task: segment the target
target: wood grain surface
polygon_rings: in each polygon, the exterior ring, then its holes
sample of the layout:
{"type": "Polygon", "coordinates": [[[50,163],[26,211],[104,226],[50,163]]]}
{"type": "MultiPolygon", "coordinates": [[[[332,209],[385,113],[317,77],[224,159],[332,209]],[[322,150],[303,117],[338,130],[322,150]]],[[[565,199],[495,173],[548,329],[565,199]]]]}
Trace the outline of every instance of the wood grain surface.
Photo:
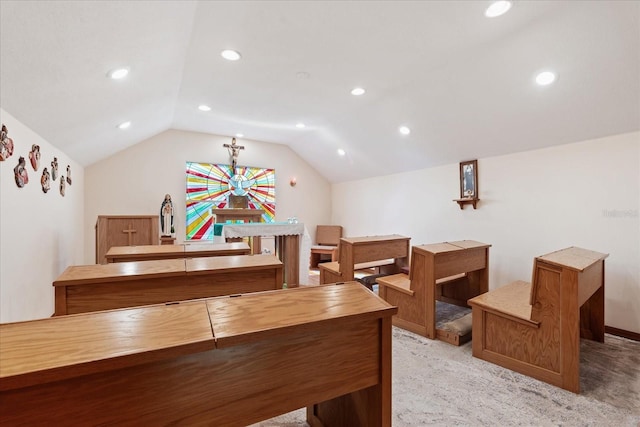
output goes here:
{"type": "Polygon", "coordinates": [[[318,419],[332,420],[337,414],[354,426],[391,426],[391,316],[396,310],[356,282],[343,285],[321,286],[181,303],[60,317],[0,326],[0,386],[0,420],[7,425],[211,425],[240,426],[253,423],[308,405],[318,419]]]}

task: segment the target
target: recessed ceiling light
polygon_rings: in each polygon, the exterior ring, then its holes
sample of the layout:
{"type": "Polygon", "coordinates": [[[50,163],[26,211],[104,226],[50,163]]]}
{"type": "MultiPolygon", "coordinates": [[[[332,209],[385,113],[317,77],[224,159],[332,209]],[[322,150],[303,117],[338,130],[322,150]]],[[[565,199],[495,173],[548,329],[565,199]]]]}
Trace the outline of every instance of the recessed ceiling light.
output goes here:
{"type": "Polygon", "coordinates": [[[127,122],[124,122],[119,125],[118,126],[119,129],[126,129],[130,127],[131,126],[131,122],[129,121],[125,121],[127,122]]]}
{"type": "Polygon", "coordinates": [[[337,150],[338,155],[342,156],[346,155],[346,154],[345,150],[344,150],[340,148],[340,149],[337,150]]]}
{"type": "Polygon", "coordinates": [[[240,138],[244,137],[244,134],[240,133],[238,133],[237,132],[236,137],[240,138]]]}
{"type": "Polygon", "coordinates": [[[511,8],[512,4],[511,1],[502,0],[493,2],[485,11],[485,16],[491,18],[500,16],[507,12],[511,8]]]}
{"type": "Polygon", "coordinates": [[[221,52],[221,56],[225,59],[229,60],[230,61],[236,61],[240,59],[241,57],[240,53],[234,50],[224,50],[221,52]]]}
{"type": "Polygon", "coordinates": [[[364,94],[365,93],[365,89],[359,87],[355,87],[351,92],[352,95],[359,96],[364,94]]]}
{"type": "Polygon", "coordinates": [[[399,129],[399,132],[404,135],[409,135],[411,132],[410,128],[409,128],[405,126],[401,126],[399,129]]]}
{"type": "Polygon", "coordinates": [[[201,112],[202,111],[206,112],[212,110],[210,109],[212,108],[207,105],[201,104],[203,105],[199,105],[198,108],[201,112]]]}
{"type": "Polygon", "coordinates": [[[550,84],[554,82],[556,78],[556,76],[553,72],[545,71],[546,72],[542,72],[537,75],[535,80],[538,85],[545,86],[550,84]]]}
{"type": "Polygon", "coordinates": [[[296,128],[302,129],[306,127],[304,123],[298,123],[294,126],[296,126],[296,128]]]}
{"type": "Polygon", "coordinates": [[[130,69],[126,68],[120,68],[109,71],[106,75],[112,79],[121,79],[127,76],[130,69]]]}

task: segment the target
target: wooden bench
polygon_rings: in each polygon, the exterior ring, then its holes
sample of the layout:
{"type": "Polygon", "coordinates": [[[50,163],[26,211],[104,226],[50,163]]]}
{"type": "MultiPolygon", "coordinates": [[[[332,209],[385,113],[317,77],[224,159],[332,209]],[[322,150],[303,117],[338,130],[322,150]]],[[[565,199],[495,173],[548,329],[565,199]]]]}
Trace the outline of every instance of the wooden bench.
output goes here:
{"type": "Polygon", "coordinates": [[[232,298],[226,297],[66,316],[0,325],[0,418],[5,426],[76,425],[122,425],[245,426],[307,406],[307,422],[312,426],[389,427],[392,421],[391,400],[391,316],[397,310],[354,282],[331,286],[321,286],[248,294],[232,298]]]}
{"type": "Polygon", "coordinates": [[[575,247],[571,247],[535,258],[532,283],[517,281],[469,300],[473,310],[473,356],[499,365],[576,393],[580,392],[580,337],[604,342],[604,259],[609,255],[575,247]]]}
{"type": "Polygon", "coordinates": [[[334,283],[354,280],[354,272],[359,269],[374,267],[378,268],[380,273],[386,273],[391,274],[399,272],[404,266],[408,265],[409,247],[410,238],[398,235],[388,235],[384,236],[374,236],[341,238],[339,246],[339,262],[323,263],[319,265],[320,275],[320,284],[334,283]]]}
{"type": "Polygon", "coordinates": [[[106,254],[107,263],[153,260],[167,259],[204,257],[238,255],[250,255],[250,250],[249,245],[244,242],[236,242],[234,243],[227,243],[211,244],[203,243],[172,245],[151,245],[129,246],[114,246],[110,248],[106,254]]]}
{"type": "Polygon", "coordinates": [[[471,323],[467,317],[443,328],[436,328],[436,300],[468,308],[467,299],[488,291],[488,266],[490,245],[470,240],[440,243],[412,247],[412,253],[409,274],[402,273],[379,278],[379,295],[389,303],[398,307],[398,313],[393,319],[394,325],[432,339],[440,339],[455,345],[463,344],[471,338],[471,323]],[[459,324],[468,322],[468,329],[459,324]]]}
{"type": "Polygon", "coordinates": [[[338,260],[338,247],[342,233],[342,226],[334,225],[318,225],[316,228],[316,245],[311,246],[310,264],[310,268],[317,268],[322,255],[330,255],[332,263],[333,262],[338,260]]]}
{"type": "Polygon", "coordinates": [[[281,289],[283,282],[283,264],[273,255],[240,255],[234,256],[156,260],[68,267],[53,283],[55,291],[55,316],[153,304],[241,293],[281,289]]]}

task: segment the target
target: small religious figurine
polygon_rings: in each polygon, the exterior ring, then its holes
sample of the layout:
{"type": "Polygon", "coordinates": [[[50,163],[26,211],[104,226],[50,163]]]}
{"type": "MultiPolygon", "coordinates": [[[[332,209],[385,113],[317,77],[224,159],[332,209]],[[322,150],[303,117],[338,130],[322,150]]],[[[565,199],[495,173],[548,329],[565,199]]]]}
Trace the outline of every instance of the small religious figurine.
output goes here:
{"type": "Polygon", "coordinates": [[[246,147],[238,145],[237,146],[236,139],[232,137],[232,143],[230,144],[223,144],[224,147],[228,148],[231,159],[232,167],[232,171],[235,176],[236,173],[236,169],[237,161],[239,154],[240,150],[244,149],[246,147]]]}
{"type": "Polygon", "coordinates": [[[41,156],[40,152],[40,148],[39,145],[34,144],[33,143],[31,152],[29,152],[29,157],[32,168],[36,171],[38,170],[41,156]]]}
{"type": "Polygon", "coordinates": [[[9,158],[13,154],[14,148],[14,144],[12,139],[8,137],[8,131],[5,125],[2,124],[0,135],[0,161],[3,161],[9,158]]]}
{"type": "Polygon", "coordinates": [[[72,180],[70,176],[71,172],[71,168],[70,165],[67,165],[66,172],[67,170],[67,175],[66,180],[68,185],[70,185],[72,184],[72,180]]]}
{"type": "Polygon", "coordinates": [[[50,189],[50,174],[47,167],[45,167],[42,174],[41,179],[42,192],[47,193],[50,189]]]}
{"type": "Polygon", "coordinates": [[[21,155],[19,158],[18,165],[14,168],[14,172],[16,184],[19,188],[23,188],[27,184],[29,180],[26,167],[26,160],[21,155]]]}
{"type": "Polygon", "coordinates": [[[58,162],[57,157],[54,157],[54,159],[51,163],[51,171],[52,179],[55,181],[57,179],[58,173],[58,162]]]}
{"type": "Polygon", "coordinates": [[[161,206],[161,215],[160,215],[162,234],[164,236],[171,236],[173,229],[173,206],[170,194],[166,194],[161,206]]]}
{"type": "Polygon", "coordinates": [[[64,176],[61,176],[60,179],[60,185],[59,190],[60,188],[60,193],[64,198],[65,194],[65,184],[66,182],[64,176]]]}

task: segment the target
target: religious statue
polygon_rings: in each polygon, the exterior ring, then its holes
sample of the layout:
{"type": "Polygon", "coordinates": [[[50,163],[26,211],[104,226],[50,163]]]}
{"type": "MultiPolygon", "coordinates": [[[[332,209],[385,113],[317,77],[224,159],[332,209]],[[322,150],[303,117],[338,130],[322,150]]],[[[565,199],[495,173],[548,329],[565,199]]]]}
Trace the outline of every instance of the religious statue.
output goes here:
{"type": "Polygon", "coordinates": [[[42,192],[47,193],[50,189],[50,174],[47,167],[45,167],[42,174],[41,179],[42,192]]]}
{"type": "Polygon", "coordinates": [[[160,217],[162,233],[163,236],[171,236],[173,229],[173,206],[170,194],[166,194],[161,206],[161,213],[160,217]]]}
{"type": "Polygon", "coordinates": [[[18,161],[18,165],[14,169],[14,173],[16,185],[20,188],[24,187],[29,181],[28,175],[26,167],[26,162],[24,157],[20,156],[18,161]]]}
{"type": "Polygon", "coordinates": [[[8,131],[5,125],[2,124],[0,135],[0,161],[3,161],[9,158],[13,154],[14,148],[14,144],[12,138],[8,138],[8,131]]]}
{"type": "Polygon", "coordinates": [[[58,174],[58,162],[57,157],[54,157],[54,159],[51,163],[51,172],[52,180],[56,181],[58,174]]]}
{"type": "Polygon", "coordinates": [[[31,153],[30,151],[28,155],[32,168],[36,171],[37,171],[39,167],[41,155],[39,145],[33,143],[31,153]]]}
{"type": "Polygon", "coordinates": [[[232,137],[232,143],[230,144],[223,144],[224,147],[228,148],[231,159],[232,169],[233,174],[235,175],[236,171],[237,160],[239,155],[240,150],[244,149],[246,147],[238,145],[237,146],[236,139],[232,137]]]}

